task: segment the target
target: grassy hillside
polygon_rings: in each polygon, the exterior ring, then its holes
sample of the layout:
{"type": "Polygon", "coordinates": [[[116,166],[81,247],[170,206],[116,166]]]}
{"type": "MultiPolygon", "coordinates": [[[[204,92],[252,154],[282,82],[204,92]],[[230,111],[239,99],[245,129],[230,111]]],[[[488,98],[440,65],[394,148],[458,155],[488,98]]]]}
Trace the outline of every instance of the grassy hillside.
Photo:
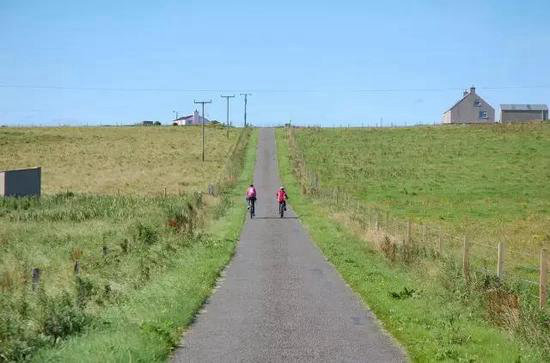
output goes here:
{"type": "MultiPolygon", "coordinates": [[[[176,183],[180,180],[193,180],[186,185],[192,190],[213,182],[218,183],[221,194],[214,196],[190,191],[162,196],[159,190],[152,194],[150,188],[162,182],[162,178],[142,182],[128,165],[129,175],[120,175],[131,184],[116,195],[100,194],[104,180],[90,177],[79,188],[78,180],[69,180],[61,186],[61,178],[50,185],[50,192],[74,184],[75,191],[44,195],[40,198],[0,198],[0,361],[20,360],[34,357],[38,361],[50,360],[109,361],[134,359],[144,361],[164,360],[179,338],[183,328],[192,321],[194,314],[208,295],[221,268],[229,261],[236,243],[244,215],[240,195],[253,170],[255,136],[248,142],[251,132],[242,133],[237,145],[237,131],[233,131],[228,141],[219,130],[209,130],[218,140],[216,160],[210,155],[209,169],[200,165],[200,144],[190,143],[187,151],[195,157],[177,169],[172,168],[174,161],[157,154],[155,169],[176,183]],[[42,272],[39,288],[31,289],[31,268],[39,268],[42,272]],[[77,261],[80,267],[79,273],[74,273],[77,261]],[[202,169],[203,174],[188,175],[202,169]],[[93,190],[98,193],[79,193],[93,190]]],[[[29,129],[21,132],[35,135],[35,148],[52,148],[51,166],[55,155],[64,167],[63,175],[73,175],[73,168],[83,162],[85,153],[66,153],[59,151],[70,145],[62,141],[59,147],[48,144],[50,139],[39,133],[74,135],[93,144],[95,160],[88,168],[100,167],[99,154],[106,165],[116,165],[117,153],[104,151],[108,137],[100,138],[96,136],[112,129],[29,129]]],[[[169,145],[179,140],[190,140],[197,135],[197,130],[120,128],[111,130],[121,138],[118,150],[131,146],[131,154],[138,154],[143,151],[136,140],[155,136],[150,145],[169,145]]],[[[149,172],[145,156],[131,161],[134,168],[142,168],[145,174],[149,172]]],[[[10,143],[2,146],[12,150],[18,149],[10,143]]],[[[147,153],[155,148],[149,145],[147,153]]]]}
{"type": "Polygon", "coordinates": [[[201,127],[106,127],[72,128],[64,128],[0,128],[0,170],[38,166],[42,167],[43,193],[50,194],[68,191],[81,193],[158,195],[166,187],[168,193],[176,194],[180,192],[203,190],[209,182],[213,182],[240,130],[230,130],[228,139],[226,130],[219,127],[206,127],[206,163],[200,162],[202,148],[201,127]]]}
{"type": "Polygon", "coordinates": [[[340,187],[371,205],[387,210],[394,216],[440,225],[450,230],[461,231],[492,241],[507,241],[517,245],[533,247],[543,245],[550,246],[550,124],[532,124],[510,125],[426,127],[387,129],[300,129],[295,133],[297,142],[305,157],[308,167],[319,171],[322,187],[340,187]]]}

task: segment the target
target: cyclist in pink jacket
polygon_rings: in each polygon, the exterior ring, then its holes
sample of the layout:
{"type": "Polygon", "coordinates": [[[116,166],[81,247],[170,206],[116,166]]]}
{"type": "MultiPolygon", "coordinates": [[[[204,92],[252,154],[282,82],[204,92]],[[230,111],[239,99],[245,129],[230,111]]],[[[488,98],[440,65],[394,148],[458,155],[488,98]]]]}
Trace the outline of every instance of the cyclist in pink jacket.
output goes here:
{"type": "Polygon", "coordinates": [[[246,199],[248,204],[248,208],[249,210],[252,205],[252,209],[254,206],[254,204],[256,200],[256,190],[253,184],[250,184],[250,185],[247,190],[246,195],[246,199]]]}

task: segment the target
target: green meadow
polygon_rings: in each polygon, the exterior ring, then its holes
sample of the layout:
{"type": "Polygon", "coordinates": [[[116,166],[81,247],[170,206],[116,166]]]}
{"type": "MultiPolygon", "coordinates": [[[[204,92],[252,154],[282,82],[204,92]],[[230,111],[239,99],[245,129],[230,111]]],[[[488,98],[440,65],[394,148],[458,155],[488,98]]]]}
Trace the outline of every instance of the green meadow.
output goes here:
{"type": "Polygon", "coordinates": [[[550,246],[550,123],[531,123],[512,125],[469,125],[380,129],[297,129],[295,133],[298,146],[303,152],[308,167],[319,172],[322,187],[339,187],[373,207],[388,211],[392,216],[440,226],[452,232],[463,232],[488,241],[505,241],[521,249],[528,248],[536,251],[539,246],[550,246]]]}

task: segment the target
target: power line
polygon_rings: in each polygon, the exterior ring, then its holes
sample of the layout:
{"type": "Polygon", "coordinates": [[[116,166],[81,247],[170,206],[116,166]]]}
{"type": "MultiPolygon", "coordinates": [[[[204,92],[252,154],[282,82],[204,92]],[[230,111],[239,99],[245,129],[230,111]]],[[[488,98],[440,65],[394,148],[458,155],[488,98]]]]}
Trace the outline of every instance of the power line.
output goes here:
{"type": "MultiPolygon", "coordinates": [[[[34,85],[0,84],[0,88],[14,89],[59,90],[97,91],[110,92],[169,92],[192,93],[239,93],[244,92],[267,93],[363,93],[387,93],[410,92],[432,92],[455,91],[462,91],[465,87],[429,88],[382,88],[360,89],[262,89],[224,89],[216,88],[210,89],[162,88],[135,88],[113,87],[81,87],[34,85]]],[[[513,85],[511,86],[478,86],[477,89],[486,90],[538,89],[550,89],[550,85],[513,85]]]]}

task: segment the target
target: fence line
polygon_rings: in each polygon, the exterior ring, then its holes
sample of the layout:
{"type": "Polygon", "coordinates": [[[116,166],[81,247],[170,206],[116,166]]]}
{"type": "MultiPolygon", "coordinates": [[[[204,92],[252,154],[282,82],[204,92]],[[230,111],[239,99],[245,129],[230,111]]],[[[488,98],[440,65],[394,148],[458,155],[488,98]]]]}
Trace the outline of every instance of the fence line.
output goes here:
{"type": "Polygon", "coordinates": [[[294,135],[294,128],[290,127],[287,130],[287,138],[290,151],[291,167],[293,173],[299,183],[302,193],[326,202],[325,205],[337,211],[345,211],[350,214],[350,220],[356,223],[374,237],[367,240],[380,250],[386,238],[392,243],[398,246],[405,246],[423,250],[426,255],[441,256],[453,255],[460,258],[462,262],[464,278],[468,279],[471,273],[482,268],[500,278],[539,286],[537,297],[541,308],[547,306],[549,263],[549,255],[542,251],[538,254],[514,250],[501,241],[493,245],[443,231],[441,227],[417,223],[392,216],[385,210],[367,205],[359,199],[345,192],[339,187],[331,188],[323,187],[318,172],[309,168],[294,135]],[[535,282],[524,278],[530,276],[534,278],[536,273],[539,281],[535,282]],[[494,263],[492,272],[483,267],[494,263]],[[513,255],[525,257],[521,259],[510,259],[513,255]],[[525,270],[525,265],[529,265],[525,270]]]}

